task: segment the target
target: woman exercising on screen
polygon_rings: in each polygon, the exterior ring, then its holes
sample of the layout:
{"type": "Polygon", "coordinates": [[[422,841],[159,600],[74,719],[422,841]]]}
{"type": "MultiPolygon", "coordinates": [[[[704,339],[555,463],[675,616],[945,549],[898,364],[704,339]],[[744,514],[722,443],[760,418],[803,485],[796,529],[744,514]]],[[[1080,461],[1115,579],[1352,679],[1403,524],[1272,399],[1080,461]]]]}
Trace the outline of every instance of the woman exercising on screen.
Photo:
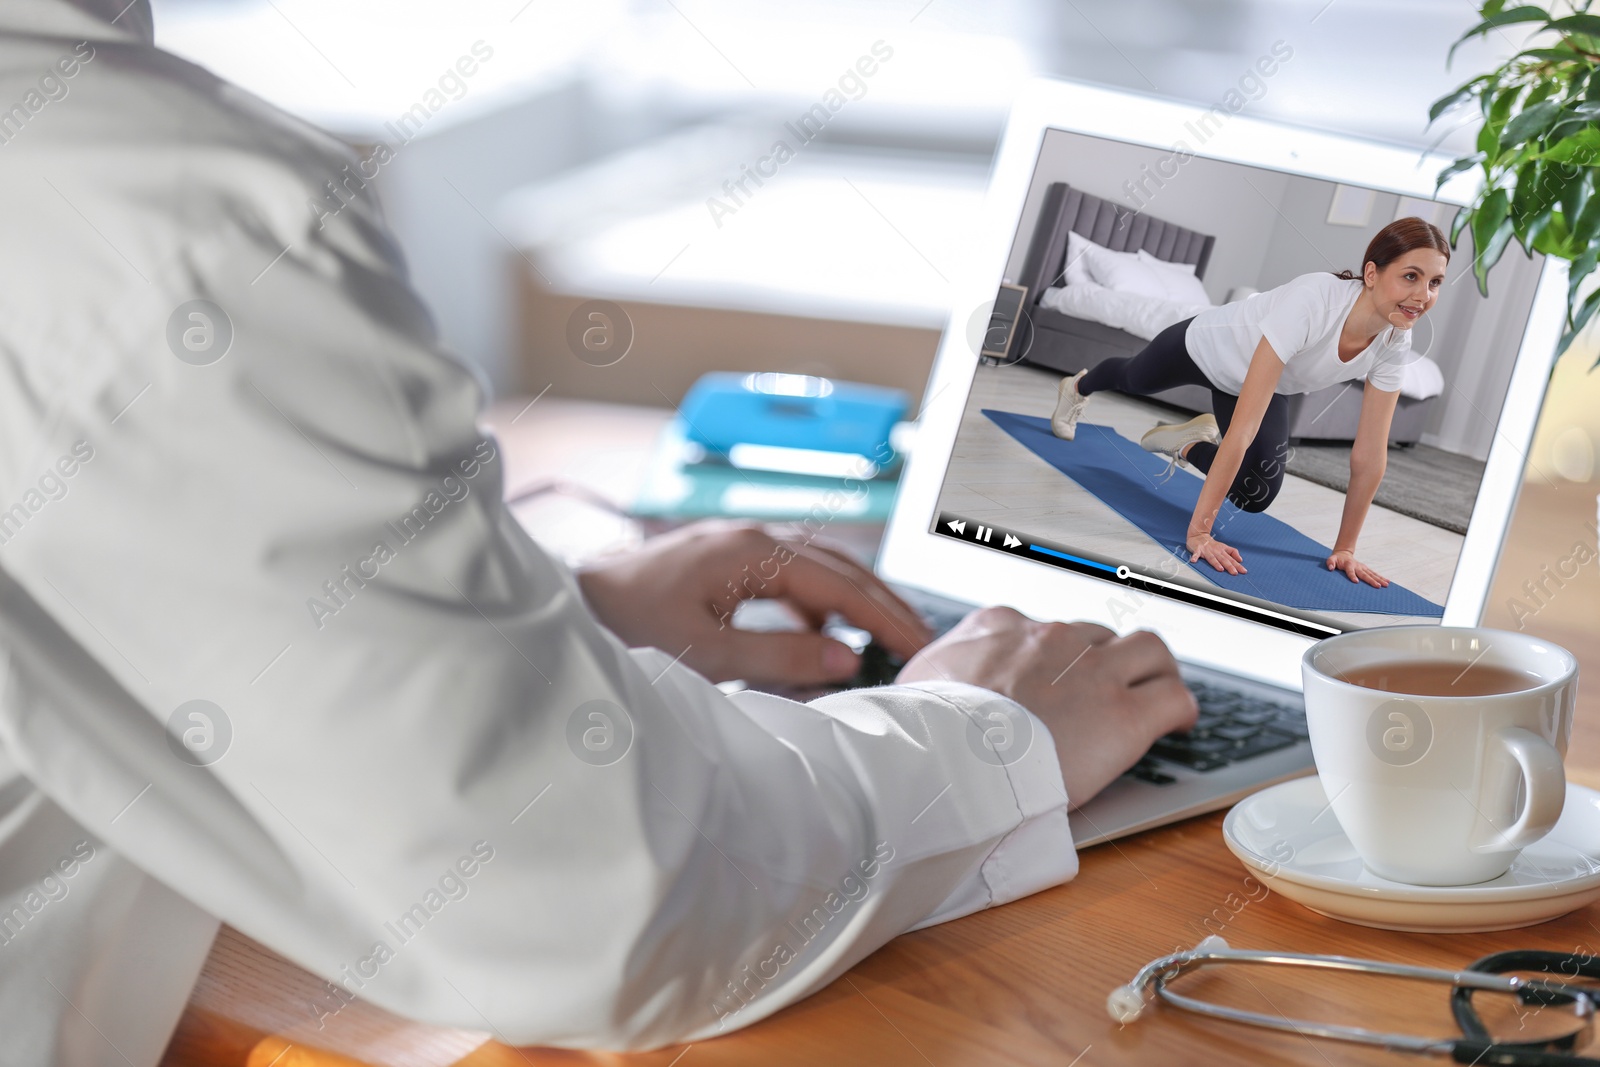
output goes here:
{"type": "Polygon", "coordinates": [[[1214,411],[1179,425],[1157,425],[1140,440],[1145,449],[1189,462],[1207,475],[1186,534],[1191,563],[1203,559],[1229,574],[1247,573],[1240,552],[1210,536],[1224,497],[1244,511],[1265,511],[1281,487],[1288,448],[1288,396],[1366,377],[1341,525],[1327,567],[1379,588],[1389,581],[1355,558],[1354,551],[1364,519],[1385,471],[1389,431],[1405,363],[1411,359],[1410,329],[1436,301],[1449,259],[1450,245],[1438,227],[1413,216],[1386,225],[1368,244],[1360,277],[1349,272],[1304,274],[1270,291],[1206,311],[1164,329],[1136,356],[1107,359],[1062,381],[1051,425],[1056,436],[1070,441],[1091,395],[1103,388],[1143,396],[1186,384],[1210,388],[1214,411]]]}

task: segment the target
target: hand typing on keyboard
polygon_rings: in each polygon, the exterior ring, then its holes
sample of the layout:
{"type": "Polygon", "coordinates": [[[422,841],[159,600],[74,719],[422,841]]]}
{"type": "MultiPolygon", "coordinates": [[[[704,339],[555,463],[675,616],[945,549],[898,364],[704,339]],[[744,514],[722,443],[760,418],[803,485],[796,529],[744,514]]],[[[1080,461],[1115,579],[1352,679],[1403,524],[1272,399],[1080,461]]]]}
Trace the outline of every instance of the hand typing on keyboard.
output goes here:
{"type": "Polygon", "coordinates": [[[1194,726],[1198,710],[1195,698],[1180,677],[1177,663],[1159,636],[1142,630],[1120,638],[1106,627],[1090,623],[1039,623],[1009,608],[993,607],[972,612],[950,631],[918,652],[899,673],[897,683],[942,679],[979,685],[1011,698],[1039,717],[1052,732],[1070,803],[1079,807],[1138,761],[1159,737],[1194,726]]]}
{"type": "Polygon", "coordinates": [[[1199,714],[1191,729],[1160,738],[1130,773],[1134,778],[1160,785],[1175,781],[1165,764],[1174,764],[1199,772],[1206,772],[1293,745],[1309,737],[1303,709],[1197,681],[1190,684],[1199,704],[1199,714]]]}
{"type": "Polygon", "coordinates": [[[654,537],[635,550],[594,560],[576,573],[583,596],[596,617],[631,647],[653,646],[681,656],[681,661],[713,681],[737,679],[768,687],[797,687],[844,682],[862,669],[855,650],[819,631],[832,613],[870,634],[887,654],[909,658],[932,637],[921,618],[868,569],[846,551],[810,534],[800,538],[750,522],[706,521],[654,537]],[[777,600],[805,624],[799,631],[751,632],[730,625],[736,609],[750,599],[777,600]]]}

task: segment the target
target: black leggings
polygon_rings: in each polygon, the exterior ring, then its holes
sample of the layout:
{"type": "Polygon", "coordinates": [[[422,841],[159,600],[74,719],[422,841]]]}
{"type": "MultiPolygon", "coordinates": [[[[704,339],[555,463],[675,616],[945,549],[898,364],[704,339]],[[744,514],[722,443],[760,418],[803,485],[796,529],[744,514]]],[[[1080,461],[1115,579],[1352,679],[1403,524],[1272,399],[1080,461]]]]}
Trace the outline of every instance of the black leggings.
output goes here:
{"type": "MultiPolygon", "coordinates": [[[[1090,370],[1078,384],[1079,393],[1086,396],[1101,389],[1111,389],[1127,394],[1145,396],[1182,385],[1194,385],[1209,389],[1219,429],[1226,435],[1238,398],[1213,386],[1188,353],[1185,336],[1190,319],[1167,327],[1134,357],[1107,358],[1090,370]]],[[[1271,398],[1255,437],[1247,449],[1227,498],[1243,511],[1263,512],[1280,491],[1289,450],[1288,395],[1276,394],[1271,398]]],[[[1208,473],[1218,451],[1216,445],[1199,440],[1189,450],[1184,458],[1200,470],[1208,473]]]]}

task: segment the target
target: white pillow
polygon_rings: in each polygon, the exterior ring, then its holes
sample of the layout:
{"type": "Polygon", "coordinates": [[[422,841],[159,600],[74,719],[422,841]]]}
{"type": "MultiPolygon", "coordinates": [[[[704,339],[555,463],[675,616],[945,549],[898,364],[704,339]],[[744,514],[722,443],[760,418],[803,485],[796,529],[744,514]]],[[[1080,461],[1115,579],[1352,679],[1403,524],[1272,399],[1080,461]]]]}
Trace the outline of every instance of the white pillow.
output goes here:
{"type": "Polygon", "coordinates": [[[1195,266],[1191,264],[1175,263],[1162,260],[1141,249],[1137,254],[1140,262],[1150,268],[1167,288],[1167,298],[1176,302],[1211,304],[1210,299],[1203,286],[1195,275],[1195,266]]]}
{"type": "Polygon", "coordinates": [[[1169,300],[1168,287],[1156,273],[1145,265],[1135,252],[1117,252],[1086,241],[1083,259],[1093,280],[1104,287],[1121,292],[1169,300]]]}
{"type": "Polygon", "coordinates": [[[1093,280],[1089,271],[1086,258],[1086,247],[1098,247],[1079,234],[1069,231],[1063,278],[1063,284],[1072,285],[1092,284],[1093,280]]]}
{"type": "Polygon", "coordinates": [[[1400,390],[1404,395],[1418,399],[1427,399],[1443,393],[1444,383],[1441,369],[1438,364],[1425,356],[1412,355],[1404,365],[1400,390]]]}

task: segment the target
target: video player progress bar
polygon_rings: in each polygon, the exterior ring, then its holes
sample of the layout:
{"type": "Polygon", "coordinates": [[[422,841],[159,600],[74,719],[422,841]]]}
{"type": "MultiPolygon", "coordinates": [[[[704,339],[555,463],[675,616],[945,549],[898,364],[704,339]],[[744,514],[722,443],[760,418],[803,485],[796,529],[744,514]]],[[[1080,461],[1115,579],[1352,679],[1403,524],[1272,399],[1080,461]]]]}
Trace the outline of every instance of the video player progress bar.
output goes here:
{"type": "Polygon", "coordinates": [[[1211,593],[1144,575],[1134,575],[1126,565],[1112,569],[1119,579],[1125,581],[1133,581],[1145,586],[1153,586],[1208,600],[1218,604],[1236,608],[1244,607],[1253,614],[1270,617],[1300,627],[1312,628],[1330,636],[1343,632],[1337,629],[1320,625],[1309,621],[1254,605],[1241,605],[1239,601],[1211,593]]]}
{"type": "Polygon", "coordinates": [[[1127,571],[1126,567],[1115,567],[1036,544],[1028,544],[1028,548],[1033,551],[1056,557],[1100,570],[1116,574],[1120,578],[1126,579],[1127,575],[1121,572],[1127,571]]]}
{"type": "Polygon", "coordinates": [[[935,531],[944,535],[1021,555],[1044,556],[1063,562],[1053,564],[1084,573],[1100,573],[1112,579],[1193,604],[1210,607],[1238,617],[1268,621],[1310,637],[1331,636],[1343,631],[1298,617],[1193,587],[1134,572],[1127,565],[1115,565],[1081,556],[1019,537],[1014,533],[941,512],[936,521],[935,531]]]}

